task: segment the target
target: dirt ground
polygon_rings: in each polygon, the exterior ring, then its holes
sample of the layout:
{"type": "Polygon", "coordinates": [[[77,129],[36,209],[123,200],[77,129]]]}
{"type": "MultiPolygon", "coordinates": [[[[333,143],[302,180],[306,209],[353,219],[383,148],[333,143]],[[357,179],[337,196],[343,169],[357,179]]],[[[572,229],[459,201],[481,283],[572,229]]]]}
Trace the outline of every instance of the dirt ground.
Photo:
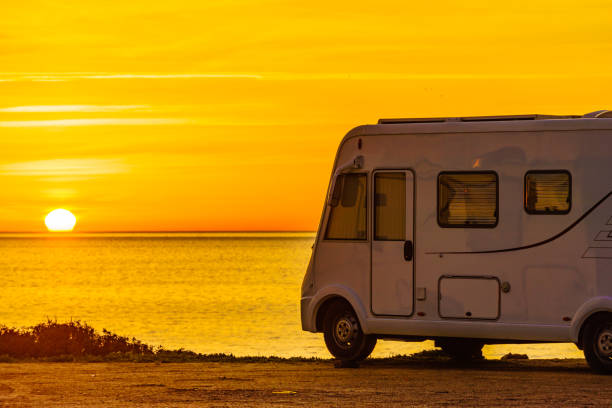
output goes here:
{"type": "Polygon", "coordinates": [[[592,374],[583,360],[484,361],[467,366],[450,362],[422,361],[391,362],[374,360],[363,363],[360,368],[334,368],[334,362],[197,363],[0,363],[0,406],[46,406],[128,407],[147,406],[172,407],[305,406],[335,407],[416,406],[589,406],[612,407],[612,377],[592,374]]]}

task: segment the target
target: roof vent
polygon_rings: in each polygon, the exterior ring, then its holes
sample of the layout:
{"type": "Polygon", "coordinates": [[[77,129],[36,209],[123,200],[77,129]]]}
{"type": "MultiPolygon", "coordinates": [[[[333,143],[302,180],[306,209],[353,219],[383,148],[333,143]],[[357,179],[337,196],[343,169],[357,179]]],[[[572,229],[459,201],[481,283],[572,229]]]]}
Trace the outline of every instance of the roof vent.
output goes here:
{"type": "Polygon", "coordinates": [[[582,116],[585,118],[612,118],[612,111],[608,110],[598,110],[600,111],[596,111],[588,113],[582,116]]]}
{"type": "Polygon", "coordinates": [[[436,118],[397,118],[379,119],[377,124],[391,124],[414,123],[427,123],[444,122],[449,120],[449,118],[444,118],[440,117],[436,118]]]}

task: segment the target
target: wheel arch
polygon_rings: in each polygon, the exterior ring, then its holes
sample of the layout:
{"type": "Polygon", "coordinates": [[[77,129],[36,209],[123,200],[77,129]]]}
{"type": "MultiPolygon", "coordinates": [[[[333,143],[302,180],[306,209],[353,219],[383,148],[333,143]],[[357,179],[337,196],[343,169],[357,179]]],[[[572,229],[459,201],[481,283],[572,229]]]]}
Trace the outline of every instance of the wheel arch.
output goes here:
{"type": "Polygon", "coordinates": [[[608,315],[612,317],[612,311],[597,311],[586,318],[581,327],[578,336],[577,346],[582,350],[584,349],[584,335],[585,327],[592,321],[604,315],[608,315]]]}
{"type": "Polygon", "coordinates": [[[332,304],[339,301],[342,302],[346,302],[354,311],[358,319],[363,332],[367,334],[369,333],[367,325],[366,312],[365,308],[356,293],[351,289],[342,285],[334,285],[323,288],[315,296],[316,300],[314,304],[313,312],[316,331],[320,333],[323,329],[323,320],[326,312],[332,304]]]}
{"type": "Polygon", "coordinates": [[[575,343],[581,350],[582,348],[583,334],[584,328],[589,321],[603,314],[612,314],[612,297],[604,296],[600,296],[589,300],[582,305],[577,311],[574,316],[570,330],[570,335],[571,341],[575,343]]]}

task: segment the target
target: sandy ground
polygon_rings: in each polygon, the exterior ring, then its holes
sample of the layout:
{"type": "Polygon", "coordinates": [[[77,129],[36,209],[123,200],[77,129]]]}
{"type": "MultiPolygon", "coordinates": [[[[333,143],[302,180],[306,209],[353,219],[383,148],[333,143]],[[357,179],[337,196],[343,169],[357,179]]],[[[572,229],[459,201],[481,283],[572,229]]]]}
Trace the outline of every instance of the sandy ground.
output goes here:
{"type": "Polygon", "coordinates": [[[534,360],[530,361],[485,361],[468,367],[448,362],[365,362],[358,368],[334,368],[333,362],[227,363],[180,363],[176,364],[128,363],[0,363],[0,406],[77,406],[100,407],[172,406],[181,407],[204,406],[218,407],[257,406],[319,406],[323,407],[426,406],[591,406],[612,407],[612,376],[602,376],[591,373],[583,360],[534,360]]]}

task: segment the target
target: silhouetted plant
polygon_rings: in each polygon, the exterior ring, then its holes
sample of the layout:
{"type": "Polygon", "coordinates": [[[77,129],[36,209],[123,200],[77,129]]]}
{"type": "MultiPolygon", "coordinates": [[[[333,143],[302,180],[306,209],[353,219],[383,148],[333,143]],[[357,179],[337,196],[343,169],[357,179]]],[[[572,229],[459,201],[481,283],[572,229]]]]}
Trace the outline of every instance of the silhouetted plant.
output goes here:
{"type": "Polygon", "coordinates": [[[0,355],[7,355],[15,357],[26,357],[33,356],[36,347],[34,338],[31,333],[16,329],[3,326],[0,329],[0,355]]]}
{"type": "Polygon", "coordinates": [[[64,323],[48,320],[48,321],[26,329],[17,329],[4,326],[0,327],[0,355],[4,355],[17,358],[32,357],[37,358],[59,356],[103,356],[113,353],[129,353],[137,355],[153,354],[152,348],[136,339],[119,336],[105,329],[101,335],[86,323],[75,321],[64,323]]]}
{"type": "Polygon", "coordinates": [[[237,363],[276,362],[321,361],[320,359],[299,357],[284,358],[275,356],[237,357],[231,354],[216,353],[212,354],[202,354],[183,349],[167,350],[160,346],[154,348],[136,339],[117,335],[105,329],[100,334],[87,324],[75,321],[65,323],[49,320],[47,322],[23,329],[10,328],[5,326],[0,326],[0,362],[10,362],[33,358],[38,361],[61,362],[77,361],[92,362],[108,361],[127,362],[212,362],[237,363]]]}

